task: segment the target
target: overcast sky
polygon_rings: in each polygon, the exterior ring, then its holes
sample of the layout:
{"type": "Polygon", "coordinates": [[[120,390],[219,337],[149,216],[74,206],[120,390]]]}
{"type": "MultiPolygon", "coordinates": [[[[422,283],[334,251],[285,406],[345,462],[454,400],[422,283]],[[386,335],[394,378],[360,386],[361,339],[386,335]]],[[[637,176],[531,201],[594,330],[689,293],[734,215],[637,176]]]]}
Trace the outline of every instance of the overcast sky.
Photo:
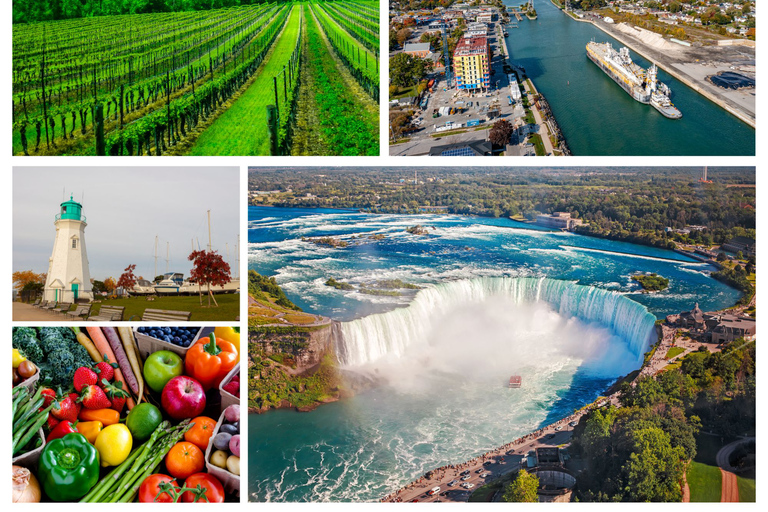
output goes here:
{"type": "Polygon", "coordinates": [[[159,238],[157,271],[160,275],[166,271],[166,247],[169,242],[170,256],[169,271],[182,272],[188,278],[191,265],[187,258],[192,249],[192,239],[204,250],[208,242],[207,210],[211,209],[212,248],[227,258],[226,243],[229,247],[229,262],[235,275],[237,262],[235,252],[239,230],[239,173],[236,167],[15,167],[13,175],[13,270],[32,270],[39,273],[47,271],[55,237],[54,216],[59,214],[63,193],[66,201],[71,196],[83,205],[83,214],[87,219],[85,241],[92,279],[103,280],[110,276],[117,279],[129,264],[137,264],[134,274],[151,280],[154,276],[154,251],[155,235],[159,238]]]}

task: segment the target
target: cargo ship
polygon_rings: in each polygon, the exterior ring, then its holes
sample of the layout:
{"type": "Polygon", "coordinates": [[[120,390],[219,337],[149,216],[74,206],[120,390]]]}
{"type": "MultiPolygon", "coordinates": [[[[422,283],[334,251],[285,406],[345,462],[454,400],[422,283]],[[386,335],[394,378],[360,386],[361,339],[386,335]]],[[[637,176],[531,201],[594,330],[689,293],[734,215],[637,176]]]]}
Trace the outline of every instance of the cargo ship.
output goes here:
{"type": "Polygon", "coordinates": [[[641,103],[649,104],[666,117],[672,119],[678,119],[682,117],[681,113],[669,99],[671,92],[668,86],[657,79],[657,67],[653,64],[646,70],[639,66],[631,60],[628,48],[623,47],[618,51],[612,48],[610,43],[598,43],[591,41],[586,45],[587,57],[601,69],[629,94],[632,98],[641,103]]]}

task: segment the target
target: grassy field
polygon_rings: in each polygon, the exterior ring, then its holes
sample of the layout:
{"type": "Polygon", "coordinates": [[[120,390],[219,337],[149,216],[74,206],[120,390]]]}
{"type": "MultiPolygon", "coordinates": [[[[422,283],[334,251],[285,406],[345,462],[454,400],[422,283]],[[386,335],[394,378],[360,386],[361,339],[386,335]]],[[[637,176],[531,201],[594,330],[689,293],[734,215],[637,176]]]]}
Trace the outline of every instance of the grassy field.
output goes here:
{"type": "Polygon", "coordinates": [[[704,464],[693,461],[689,465],[686,478],[690,488],[691,502],[721,502],[721,495],[722,479],[719,467],[704,464]]]}
{"type": "Polygon", "coordinates": [[[158,296],[153,302],[139,297],[104,300],[100,303],[94,303],[91,315],[97,314],[101,306],[105,305],[114,306],[125,306],[124,320],[128,320],[135,315],[134,321],[139,320],[145,309],[156,309],[180,311],[192,311],[191,321],[233,321],[240,315],[240,294],[216,294],[216,300],[220,306],[207,308],[207,298],[203,296],[203,306],[200,305],[200,300],[198,296],[158,296]]]}
{"type": "Polygon", "coordinates": [[[747,502],[751,503],[756,502],[756,483],[755,479],[741,477],[737,477],[739,495],[739,499],[741,503],[747,502]]]}
{"type": "Polygon", "coordinates": [[[681,347],[671,347],[667,352],[665,357],[667,358],[665,359],[670,359],[678,355],[684,353],[685,349],[681,347]]]}
{"type": "Polygon", "coordinates": [[[258,76],[251,86],[204,131],[190,151],[190,155],[267,155],[271,152],[267,124],[267,105],[274,104],[274,91],[273,78],[287,63],[295,47],[300,27],[299,6],[294,6],[282,34],[279,37],[258,76]]]}

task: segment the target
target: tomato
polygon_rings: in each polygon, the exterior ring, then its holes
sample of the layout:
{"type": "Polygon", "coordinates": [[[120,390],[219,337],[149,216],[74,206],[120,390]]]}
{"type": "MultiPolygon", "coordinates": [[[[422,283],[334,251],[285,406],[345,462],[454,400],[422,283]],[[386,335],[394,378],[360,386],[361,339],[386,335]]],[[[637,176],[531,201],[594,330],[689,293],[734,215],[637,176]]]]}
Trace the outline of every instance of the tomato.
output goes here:
{"type": "Polygon", "coordinates": [[[200,416],[192,419],[194,426],[184,434],[185,440],[194,444],[203,451],[207,449],[208,445],[216,426],[216,421],[209,417],[200,416]]]}
{"type": "Polygon", "coordinates": [[[165,461],[166,467],[171,475],[180,479],[184,479],[195,473],[201,472],[204,467],[204,453],[194,444],[190,442],[179,442],[173,446],[166,456],[165,461]]]}
{"type": "Polygon", "coordinates": [[[174,493],[177,493],[180,488],[173,477],[163,474],[153,474],[144,479],[140,486],[138,493],[138,501],[142,503],[150,503],[154,502],[163,503],[173,503],[174,499],[169,492],[160,490],[160,485],[164,483],[170,485],[175,489],[174,493]]]}
{"type": "Polygon", "coordinates": [[[223,486],[219,480],[213,475],[206,473],[197,473],[188,477],[184,483],[184,487],[196,489],[199,485],[202,488],[200,494],[189,491],[185,491],[182,495],[182,502],[191,503],[205,503],[207,497],[207,502],[212,503],[220,503],[224,501],[225,495],[223,486]]]}

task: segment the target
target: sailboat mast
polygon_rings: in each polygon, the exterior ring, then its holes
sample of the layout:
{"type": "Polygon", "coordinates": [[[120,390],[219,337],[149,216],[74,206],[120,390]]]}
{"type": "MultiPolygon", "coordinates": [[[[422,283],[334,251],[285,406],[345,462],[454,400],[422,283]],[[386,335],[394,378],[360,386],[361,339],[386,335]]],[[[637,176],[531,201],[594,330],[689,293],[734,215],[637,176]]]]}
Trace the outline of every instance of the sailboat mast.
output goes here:
{"type": "Polygon", "coordinates": [[[157,272],[158,249],[158,238],[157,234],[155,238],[154,257],[154,276],[152,277],[156,277],[158,275],[157,272]]]}
{"type": "Polygon", "coordinates": [[[210,218],[211,210],[207,210],[208,222],[208,232],[209,238],[208,247],[208,251],[211,252],[212,250],[211,231],[211,227],[210,218]]]}

